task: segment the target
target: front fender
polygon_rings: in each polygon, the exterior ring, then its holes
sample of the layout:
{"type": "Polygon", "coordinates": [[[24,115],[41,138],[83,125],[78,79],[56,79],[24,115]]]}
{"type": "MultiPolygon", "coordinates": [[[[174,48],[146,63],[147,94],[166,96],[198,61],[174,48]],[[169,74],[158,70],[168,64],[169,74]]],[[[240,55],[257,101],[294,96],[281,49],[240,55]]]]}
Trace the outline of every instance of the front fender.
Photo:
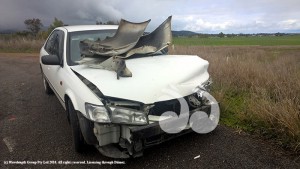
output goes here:
{"type": "Polygon", "coordinates": [[[75,110],[79,110],[79,106],[75,95],[69,88],[67,91],[66,89],[64,100],[67,105],[67,101],[66,98],[68,97],[71,101],[73,105],[75,110]]]}

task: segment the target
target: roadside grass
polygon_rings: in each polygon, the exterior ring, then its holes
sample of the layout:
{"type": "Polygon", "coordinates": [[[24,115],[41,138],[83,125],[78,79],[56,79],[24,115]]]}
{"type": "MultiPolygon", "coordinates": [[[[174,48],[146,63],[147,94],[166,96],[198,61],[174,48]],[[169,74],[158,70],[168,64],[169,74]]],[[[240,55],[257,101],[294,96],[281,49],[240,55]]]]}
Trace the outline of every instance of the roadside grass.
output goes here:
{"type": "Polygon", "coordinates": [[[41,38],[25,37],[13,35],[0,35],[0,52],[5,53],[38,53],[40,49],[45,41],[45,39],[41,38]]]}
{"type": "MultiPolygon", "coordinates": [[[[263,37],[255,36],[251,36],[245,37],[245,36],[221,38],[217,37],[198,38],[196,37],[174,37],[172,42],[176,45],[191,46],[270,46],[287,45],[285,46],[294,45],[300,45],[300,35],[287,35],[285,36],[261,36],[263,37]]],[[[43,36],[33,37],[19,36],[15,34],[0,34],[0,52],[5,53],[38,53],[40,49],[45,41],[45,37],[43,36]]]]}
{"type": "Polygon", "coordinates": [[[170,53],[175,54],[188,54],[197,55],[209,61],[210,65],[209,70],[213,80],[212,93],[220,103],[221,111],[221,123],[234,128],[248,132],[257,134],[273,140],[283,147],[291,149],[299,153],[300,151],[300,46],[276,46],[272,47],[246,46],[233,47],[217,46],[175,46],[175,49],[170,49],[170,53]]]}
{"type": "Polygon", "coordinates": [[[215,37],[200,38],[196,37],[174,37],[173,39],[173,43],[177,45],[192,46],[229,46],[250,45],[268,46],[287,45],[300,45],[300,35],[291,35],[287,36],[249,36],[247,37],[243,36],[227,37],[223,38],[215,37]]]}

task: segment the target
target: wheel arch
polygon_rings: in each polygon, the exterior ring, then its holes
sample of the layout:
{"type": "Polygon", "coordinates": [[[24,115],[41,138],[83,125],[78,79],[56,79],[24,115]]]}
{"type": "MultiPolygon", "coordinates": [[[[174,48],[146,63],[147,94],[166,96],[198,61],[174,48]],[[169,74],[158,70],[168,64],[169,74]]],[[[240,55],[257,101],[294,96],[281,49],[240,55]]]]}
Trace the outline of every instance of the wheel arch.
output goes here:
{"type": "Polygon", "coordinates": [[[71,101],[73,105],[75,110],[78,110],[78,104],[74,93],[72,92],[70,91],[72,90],[67,90],[64,96],[64,100],[66,109],[68,112],[68,100],[72,100],[71,101]]]}
{"type": "Polygon", "coordinates": [[[75,110],[75,116],[77,116],[81,133],[86,143],[90,145],[97,145],[98,143],[97,139],[93,132],[94,124],[90,121],[85,118],[75,106],[75,103],[77,106],[77,104],[76,100],[72,94],[70,95],[66,93],[64,96],[65,103],[67,115],[68,117],[68,121],[70,118],[68,102],[71,101],[75,110]]]}

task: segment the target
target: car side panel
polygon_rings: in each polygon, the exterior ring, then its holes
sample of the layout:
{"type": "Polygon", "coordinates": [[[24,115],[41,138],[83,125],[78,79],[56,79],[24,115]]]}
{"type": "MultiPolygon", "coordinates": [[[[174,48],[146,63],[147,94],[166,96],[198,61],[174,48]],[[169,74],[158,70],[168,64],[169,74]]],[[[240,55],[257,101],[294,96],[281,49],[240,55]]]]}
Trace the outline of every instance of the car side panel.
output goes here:
{"type": "MultiPolygon", "coordinates": [[[[65,95],[67,95],[71,100],[75,109],[80,112],[86,117],[85,108],[85,104],[86,102],[98,105],[103,105],[100,99],[83,83],[71,69],[67,64],[66,60],[66,56],[68,52],[66,52],[68,43],[67,36],[68,32],[63,29],[59,29],[65,33],[64,42],[63,47],[64,45],[63,58],[63,66],[55,66],[45,65],[40,62],[42,70],[52,88],[53,88],[56,95],[65,108],[64,101],[65,103],[65,95]]],[[[43,47],[40,52],[40,56],[48,55],[47,51],[43,47]]]]}

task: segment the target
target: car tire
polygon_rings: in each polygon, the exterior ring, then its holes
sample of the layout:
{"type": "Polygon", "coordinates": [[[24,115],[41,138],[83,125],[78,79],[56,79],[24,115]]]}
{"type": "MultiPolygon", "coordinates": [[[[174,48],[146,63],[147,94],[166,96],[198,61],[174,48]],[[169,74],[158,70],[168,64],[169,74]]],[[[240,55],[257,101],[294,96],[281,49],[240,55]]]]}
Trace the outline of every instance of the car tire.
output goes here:
{"type": "Polygon", "coordinates": [[[49,84],[43,75],[42,81],[43,79],[43,83],[44,89],[46,94],[49,95],[53,94],[53,90],[51,88],[49,84]]]}
{"type": "Polygon", "coordinates": [[[77,114],[71,101],[72,100],[68,100],[68,112],[70,120],[71,127],[72,131],[73,141],[75,151],[79,153],[83,152],[83,150],[86,144],[85,143],[84,138],[81,132],[80,126],[77,114]]]}

